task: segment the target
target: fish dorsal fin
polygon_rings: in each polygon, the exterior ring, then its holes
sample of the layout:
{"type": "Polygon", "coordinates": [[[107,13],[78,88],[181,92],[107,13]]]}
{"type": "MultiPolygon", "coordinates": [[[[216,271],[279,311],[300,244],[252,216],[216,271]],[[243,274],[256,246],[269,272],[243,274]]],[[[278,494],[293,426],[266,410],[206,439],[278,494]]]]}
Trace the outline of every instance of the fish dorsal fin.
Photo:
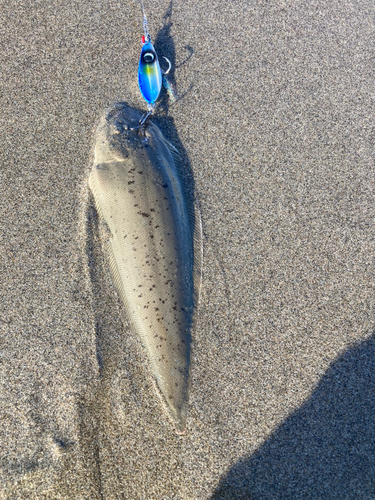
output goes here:
{"type": "Polygon", "coordinates": [[[183,167],[183,161],[181,156],[178,150],[168,141],[164,138],[164,142],[171,154],[174,161],[179,174],[182,173],[181,171],[183,167]]]}
{"type": "Polygon", "coordinates": [[[194,332],[197,316],[198,307],[202,278],[203,252],[203,235],[201,217],[200,211],[195,194],[192,189],[187,186],[187,180],[188,176],[184,166],[184,162],[177,148],[166,139],[158,127],[151,122],[149,127],[156,136],[162,141],[169,152],[175,165],[178,176],[184,197],[186,201],[191,231],[191,235],[193,239],[193,246],[194,256],[193,263],[194,269],[193,273],[194,285],[194,297],[195,311],[193,319],[193,330],[194,332]]]}
{"type": "Polygon", "coordinates": [[[163,140],[171,155],[175,165],[181,183],[183,194],[185,198],[187,206],[194,247],[194,296],[195,312],[193,320],[193,330],[194,330],[197,317],[198,305],[200,293],[202,277],[203,253],[203,236],[201,216],[200,210],[194,193],[187,187],[186,182],[187,175],[184,166],[183,160],[177,148],[172,144],[163,136],[163,140]]]}

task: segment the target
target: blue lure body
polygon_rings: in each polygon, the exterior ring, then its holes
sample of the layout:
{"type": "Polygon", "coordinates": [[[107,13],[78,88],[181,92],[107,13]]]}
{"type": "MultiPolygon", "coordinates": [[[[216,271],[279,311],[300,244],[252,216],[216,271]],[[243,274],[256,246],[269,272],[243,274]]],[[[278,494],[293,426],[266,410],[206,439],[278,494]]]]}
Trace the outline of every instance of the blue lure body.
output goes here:
{"type": "Polygon", "coordinates": [[[151,109],[153,107],[160,94],[162,86],[162,73],[156,52],[152,44],[149,40],[144,43],[141,53],[138,70],[138,81],[140,90],[143,97],[151,109]]]}

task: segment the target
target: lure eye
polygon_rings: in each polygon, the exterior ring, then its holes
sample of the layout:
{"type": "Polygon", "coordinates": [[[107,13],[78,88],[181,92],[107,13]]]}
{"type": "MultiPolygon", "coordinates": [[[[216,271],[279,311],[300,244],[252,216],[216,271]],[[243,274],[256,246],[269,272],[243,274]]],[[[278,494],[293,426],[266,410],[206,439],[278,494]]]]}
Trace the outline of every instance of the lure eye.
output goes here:
{"type": "Polygon", "coordinates": [[[151,52],[146,52],[143,57],[144,61],[144,62],[148,63],[152,63],[154,61],[155,57],[153,53],[151,52]]]}

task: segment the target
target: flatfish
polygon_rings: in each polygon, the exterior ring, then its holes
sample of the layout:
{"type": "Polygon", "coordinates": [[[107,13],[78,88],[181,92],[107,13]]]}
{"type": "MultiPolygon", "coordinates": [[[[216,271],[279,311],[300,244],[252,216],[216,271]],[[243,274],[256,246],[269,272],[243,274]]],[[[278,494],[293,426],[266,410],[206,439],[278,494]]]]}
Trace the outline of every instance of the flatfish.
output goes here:
{"type": "Polygon", "coordinates": [[[195,323],[201,276],[202,248],[201,225],[199,213],[184,188],[181,173],[181,160],[176,149],[166,140],[157,126],[149,121],[145,133],[136,128],[142,113],[122,103],[117,103],[102,117],[96,132],[94,164],[89,179],[89,184],[99,216],[104,220],[109,235],[106,249],[113,281],[133,329],[139,336],[146,350],[151,370],[164,401],[174,422],[176,433],[185,432],[189,384],[191,334],[195,323]]]}

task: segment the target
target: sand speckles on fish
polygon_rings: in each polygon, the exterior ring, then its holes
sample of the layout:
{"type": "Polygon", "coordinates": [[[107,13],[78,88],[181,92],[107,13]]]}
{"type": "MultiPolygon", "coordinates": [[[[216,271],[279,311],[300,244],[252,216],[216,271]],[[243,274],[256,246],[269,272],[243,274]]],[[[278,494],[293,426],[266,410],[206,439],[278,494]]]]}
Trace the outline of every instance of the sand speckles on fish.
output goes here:
{"type": "Polygon", "coordinates": [[[101,120],[96,134],[95,159],[89,182],[98,212],[108,227],[109,233],[107,248],[112,276],[133,328],[140,337],[146,349],[151,369],[164,400],[173,418],[177,433],[185,430],[189,380],[190,342],[199,291],[201,259],[201,226],[197,212],[185,193],[178,170],[178,154],[153,123],[148,124],[145,136],[136,129],[141,114],[136,110],[121,102],[113,107],[101,120]]]}

